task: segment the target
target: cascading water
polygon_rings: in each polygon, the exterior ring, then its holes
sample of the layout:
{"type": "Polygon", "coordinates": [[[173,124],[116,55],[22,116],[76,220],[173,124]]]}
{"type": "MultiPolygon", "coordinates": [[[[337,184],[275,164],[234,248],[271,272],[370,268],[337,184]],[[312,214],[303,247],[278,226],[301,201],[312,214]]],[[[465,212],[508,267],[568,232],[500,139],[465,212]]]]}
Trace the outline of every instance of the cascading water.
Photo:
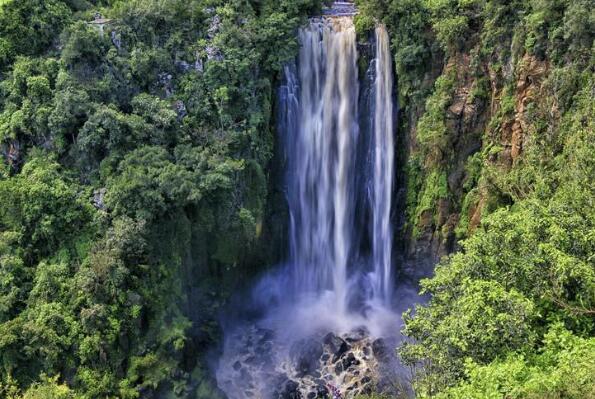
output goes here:
{"type": "MultiPolygon", "coordinates": [[[[298,108],[291,112],[299,115],[298,129],[290,128],[285,130],[294,134],[288,142],[289,185],[288,198],[291,218],[290,225],[290,263],[293,267],[296,293],[331,291],[334,295],[336,311],[342,314],[347,311],[347,271],[349,256],[352,249],[352,232],[354,228],[354,201],[355,145],[358,131],[357,118],[358,81],[357,77],[355,29],[349,16],[314,22],[300,32],[301,49],[299,59],[299,102],[291,102],[286,106],[298,108]]],[[[287,82],[296,81],[291,69],[287,69],[287,82]]]]}
{"type": "Polygon", "coordinates": [[[284,83],[279,92],[279,133],[284,144],[287,168],[286,191],[289,209],[289,259],[284,266],[263,277],[253,291],[255,307],[264,313],[258,321],[250,320],[227,331],[224,352],[217,374],[219,385],[231,399],[247,398],[322,397],[335,387],[349,397],[366,392],[373,383],[378,386],[383,369],[395,370],[392,349],[378,350],[386,344],[380,337],[394,337],[398,331],[399,317],[392,311],[391,296],[393,291],[391,214],[394,166],[394,129],[393,75],[388,35],[381,25],[375,31],[375,57],[368,72],[372,79],[366,93],[368,100],[361,103],[356,35],[352,15],[353,3],[341,2],[333,17],[315,19],[298,33],[301,46],[297,65],[288,65],[284,71],[284,83]],[[360,130],[360,115],[369,115],[370,126],[360,130]],[[337,345],[348,350],[336,353],[337,345]]]}
{"type": "Polygon", "coordinates": [[[313,22],[300,31],[301,48],[298,71],[290,67],[285,70],[286,87],[292,95],[286,100],[284,112],[298,117],[280,129],[287,134],[288,182],[288,198],[290,213],[290,263],[293,268],[294,294],[312,293],[316,294],[329,293],[334,296],[335,312],[346,315],[350,299],[349,288],[354,276],[349,276],[348,269],[359,271],[350,261],[362,257],[355,242],[355,232],[359,227],[355,220],[355,206],[357,194],[362,192],[357,185],[356,173],[365,173],[370,176],[369,213],[371,217],[371,294],[369,299],[389,306],[393,288],[392,273],[392,244],[391,213],[394,166],[394,132],[393,75],[388,36],[385,27],[376,27],[376,54],[371,109],[363,111],[373,113],[371,149],[372,160],[369,172],[356,170],[357,148],[359,129],[357,122],[359,89],[355,30],[352,17],[337,17],[313,22]]]}
{"type": "Polygon", "coordinates": [[[394,168],[394,128],[393,115],[394,111],[393,98],[393,75],[388,34],[383,26],[378,26],[375,31],[376,43],[376,49],[374,95],[374,159],[373,210],[372,214],[373,222],[373,261],[375,277],[374,284],[374,295],[388,305],[390,301],[393,289],[392,278],[392,232],[390,215],[391,211],[394,168]]]}

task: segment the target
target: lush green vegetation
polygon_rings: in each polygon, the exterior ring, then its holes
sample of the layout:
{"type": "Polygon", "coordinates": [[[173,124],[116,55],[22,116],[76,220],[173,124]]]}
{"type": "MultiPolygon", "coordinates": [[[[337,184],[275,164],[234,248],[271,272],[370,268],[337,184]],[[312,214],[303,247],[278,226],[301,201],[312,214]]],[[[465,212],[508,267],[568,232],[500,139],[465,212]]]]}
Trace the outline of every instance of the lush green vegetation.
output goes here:
{"type": "Polygon", "coordinates": [[[459,252],[441,261],[433,278],[422,282],[422,291],[432,296],[430,302],[407,314],[404,333],[413,339],[398,349],[403,361],[415,371],[415,386],[420,397],[459,398],[595,398],[595,321],[595,214],[593,204],[595,197],[595,113],[594,10],[588,1],[540,0],[521,2],[481,0],[399,1],[361,0],[362,19],[376,17],[386,22],[392,33],[406,128],[410,133],[408,176],[408,212],[410,229],[417,237],[421,227],[438,229],[434,237],[445,240],[449,233],[465,239],[459,252]],[[464,141],[479,142],[480,148],[461,156],[464,141]],[[452,217],[446,221],[444,207],[452,217]]]}
{"type": "MultiPolygon", "coordinates": [[[[215,316],[229,290],[263,262],[262,236],[266,227],[268,168],[273,152],[273,93],[280,68],[296,51],[295,28],[321,5],[313,0],[0,0],[0,335],[0,398],[138,398],[156,394],[177,397],[218,398],[201,355],[219,338],[215,316]],[[102,27],[91,23],[97,11],[110,20],[102,27]]],[[[457,398],[595,398],[595,116],[594,8],[590,0],[358,0],[357,30],[363,34],[379,20],[387,25],[393,41],[403,132],[407,132],[407,221],[413,241],[429,231],[441,242],[453,235],[462,240],[458,252],[440,262],[434,278],[422,281],[422,290],[433,298],[407,315],[404,332],[412,339],[398,350],[403,361],[415,371],[415,387],[419,397],[457,398]]]]}
{"type": "Polygon", "coordinates": [[[3,158],[0,174],[0,398],[53,398],[146,397],[152,392],[168,393],[169,397],[216,397],[200,357],[218,336],[214,316],[229,286],[248,272],[257,255],[256,242],[262,231],[267,180],[264,170],[272,155],[272,94],[278,69],[296,52],[295,27],[319,5],[316,1],[137,0],[133,1],[21,0],[0,2],[0,148],[3,158]],[[109,20],[103,28],[91,23],[97,11],[109,20]]]}

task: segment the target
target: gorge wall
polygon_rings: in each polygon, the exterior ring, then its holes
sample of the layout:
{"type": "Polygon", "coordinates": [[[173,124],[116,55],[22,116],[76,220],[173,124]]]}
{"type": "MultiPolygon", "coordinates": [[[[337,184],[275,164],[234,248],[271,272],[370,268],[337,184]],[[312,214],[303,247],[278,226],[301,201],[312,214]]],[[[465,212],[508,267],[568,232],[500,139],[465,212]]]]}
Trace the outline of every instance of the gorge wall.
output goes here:
{"type": "MultiPolygon", "coordinates": [[[[527,184],[518,180],[526,164],[527,152],[545,150],[538,136],[555,132],[569,100],[569,93],[576,91],[580,76],[587,76],[585,55],[559,52],[556,43],[529,44],[544,39],[543,31],[522,22],[515,13],[521,6],[517,4],[483,4],[472,2],[465,6],[449,2],[433,6],[415,0],[392,6],[383,1],[363,0],[358,2],[360,12],[355,23],[362,32],[370,30],[374,20],[380,20],[387,24],[391,37],[401,108],[399,145],[402,169],[397,173],[397,185],[404,197],[400,230],[395,234],[402,251],[404,275],[414,279],[432,274],[433,267],[441,257],[459,249],[458,242],[470,236],[481,224],[482,217],[525,196],[520,187],[527,184]],[[560,73],[568,73],[567,79],[560,80],[560,73]]],[[[563,16],[552,9],[540,26],[553,25],[563,16]]],[[[584,32],[568,39],[577,48],[588,43],[584,32]]]]}

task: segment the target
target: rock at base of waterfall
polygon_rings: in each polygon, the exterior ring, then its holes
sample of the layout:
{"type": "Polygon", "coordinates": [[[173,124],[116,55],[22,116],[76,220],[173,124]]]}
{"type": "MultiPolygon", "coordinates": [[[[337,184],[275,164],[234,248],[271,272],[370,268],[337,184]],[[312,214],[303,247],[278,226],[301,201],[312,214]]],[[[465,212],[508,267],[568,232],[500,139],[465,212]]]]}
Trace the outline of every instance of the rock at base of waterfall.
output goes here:
{"type": "Polygon", "coordinates": [[[346,352],[351,348],[346,341],[331,332],[326,335],[323,340],[324,344],[328,345],[328,349],[333,357],[333,362],[335,362],[346,352]]]}
{"type": "Polygon", "coordinates": [[[320,333],[307,338],[289,342],[278,336],[272,330],[251,326],[234,336],[226,351],[231,357],[221,359],[218,381],[224,382],[221,386],[231,398],[238,399],[251,398],[274,399],[315,399],[328,397],[332,392],[340,392],[342,398],[351,399],[363,394],[377,392],[379,387],[388,394],[396,394],[393,376],[385,373],[386,370],[394,370],[392,362],[396,359],[390,341],[380,338],[372,337],[366,328],[358,328],[346,334],[320,333]]]}
{"type": "Polygon", "coordinates": [[[308,339],[305,339],[297,342],[290,348],[290,356],[298,376],[303,377],[307,375],[314,375],[319,367],[319,361],[323,353],[323,348],[321,343],[315,338],[308,339]]]}

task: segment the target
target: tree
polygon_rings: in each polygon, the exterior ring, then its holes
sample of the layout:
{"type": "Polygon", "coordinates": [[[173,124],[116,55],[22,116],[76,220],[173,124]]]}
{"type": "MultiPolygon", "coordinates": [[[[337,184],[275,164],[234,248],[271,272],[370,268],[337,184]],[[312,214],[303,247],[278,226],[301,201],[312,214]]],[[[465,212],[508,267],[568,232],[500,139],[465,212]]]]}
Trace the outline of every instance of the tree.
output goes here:
{"type": "Polygon", "coordinates": [[[57,36],[70,20],[72,13],[70,9],[62,0],[24,0],[22,1],[10,1],[0,6],[0,56],[0,69],[4,68],[19,55],[35,55],[46,52],[57,36]]]}

